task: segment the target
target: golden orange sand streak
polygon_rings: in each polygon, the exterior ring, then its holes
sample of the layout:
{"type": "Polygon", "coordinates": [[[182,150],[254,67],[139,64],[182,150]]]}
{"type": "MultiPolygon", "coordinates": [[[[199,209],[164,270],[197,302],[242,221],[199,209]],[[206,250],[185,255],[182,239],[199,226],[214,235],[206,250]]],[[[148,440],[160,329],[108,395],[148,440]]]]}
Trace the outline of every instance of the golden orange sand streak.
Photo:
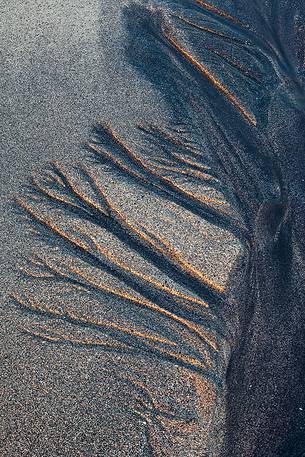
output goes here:
{"type": "Polygon", "coordinates": [[[85,209],[80,206],[75,204],[68,199],[64,198],[64,197],[57,194],[58,193],[53,192],[48,188],[44,186],[36,180],[37,179],[32,178],[32,183],[36,189],[50,198],[60,203],[62,203],[72,207],[72,208],[83,211],[87,211],[85,209]]]}
{"type": "Polygon", "coordinates": [[[256,126],[256,121],[255,117],[244,108],[239,101],[217,78],[203,65],[197,60],[183,47],[171,36],[167,33],[165,33],[165,36],[169,42],[180,54],[200,71],[220,92],[234,105],[251,125],[256,126]]]}
{"type": "MultiPolygon", "coordinates": [[[[74,267],[69,267],[70,271],[76,274],[87,281],[90,284],[97,288],[114,295],[156,312],[179,323],[192,332],[209,345],[214,351],[218,352],[218,347],[215,341],[210,338],[203,330],[189,321],[149,301],[139,299],[125,292],[116,290],[92,281],[84,272],[74,267]]],[[[142,276],[140,273],[136,272],[132,269],[130,269],[128,265],[120,261],[105,248],[99,245],[94,239],[87,235],[98,251],[104,256],[112,261],[116,265],[127,270],[134,274],[134,273],[140,277],[142,276]]],[[[177,297],[182,298],[193,299],[190,297],[163,286],[162,289],[177,297]]],[[[203,302],[197,300],[197,303],[203,304],[203,302]]],[[[206,357],[209,358],[208,353],[205,353],[206,357]]],[[[150,283],[156,284],[155,280],[150,283]]],[[[158,286],[160,286],[158,282],[158,286]]]]}
{"type": "MultiPolygon", "coordinates": [[[[104,248],[98,243],[89,235],[87,233],[83,232],[90,240],[95,246],[99,252],[109,259],[115,265],[129,273],[131,273],[133,277],[138,277],[149,284],[164,292],[173,297],[177,298],[184,299],[195,304],[208,308],[209,305],[204,301],[191,296],[180,292],[166,286],[153,279],[152,277],[145,275],[135,270],[112,254],[108,250],[104,248]]],[[[102,286],[103,288],[106,286],[102,286]]],[[[140,302],[144,303],[143,301],[140,302]]]]}
{"type": "MultiPolygon", "coordinates": [[[[66,232],[58,227],[50,221],[40,216],[23,201],[20,199],[16,199],[17,203],[31,215],[35,219],[49,228],[64,239],[79,248],[88,253],[90,249],[88,245],[78,238],[69,236],[66,232]]],[[[134,226],[112,205],[99,185],[98,189],[101,193],[107,205],[115,215],[118,221],[122,223],[131,231],[159,252],[168,258],[168,253],[141,231],[134,226]]],[[[185,271],[203,282],[210,287],[219,292],[223,292],[223,289],[208,278],[189,264],[183,261],[174,251],[172,247],[168,245],[175,254],[173,257],[185,271]]]]}
{"type": "Polygon", "coordinates": [[[160,133],[165,139],[170,141],[171,143],[184,148],[192,153],[198,155],[198,150],[190,145],[186,144],[183,143],[183,142],[176,138],[168,132],[161,128],[153,125],[151,125],[148,129],[144,126],[143,125],[139,125],[138,127],[146,132],[151,133],[151,131],[154,132],[160,133]]]}
{"type": "Polygon", "coordinates": [[[224,288],[211,280],[205,275],[182,259],[180,255],[174,249],[169,243],[167,243],[159,237],[155,236],[158,240],[157,244],[152,238],[148,236],[131,223],[126,218],[119,210],[115,208],[94,176],[88,171],[98,190],[112,214],[115,218],[124,228],[128,228],[130,232],[136,235],[139,239],[144,241],[162,255],[172,261],[174,260],[182,270],[217,292],[224,293],[224,288]],[[161,247],[162,243],[166,246],[167,250],[161,247]]]}
{"type": "MultiPolygon", "coordinates": [[[[201,165],[191,160],[181,156],[179,154],[172,152],[171,151],[171,155],[183,163],[191,166],[199,170],[205,175],[207,174],[205,173],[208,169],[208,167],[206,166],[201,165]]],[[[213,177],[209,175],[206,176],[208,176],[213,180],[217,181],[216,178],[213,177]]]]}
{"type": "MultiPolygon", "coordinates": [[[[108,207],[114,215],[117,221],[118,221],[126,227],[139,238],[155,249],[161,254],[172,261],[174,260],[182,270],[203,283],[205,285],[220,293],[224,292],[224,288],[221,286],[215,283],[206,276],[186,262],[178,254],[171,245],[160,238],[154,237],[158,239],[159,245],[129,222],[111,203],[102,189],[99,183],[95,183],[104,200],[108,207]],[[167,247],[167,250],[161,247],[162,243],[167,247]]],[[[90,247],[78,238],[69,236],[65,231],[61,229],[52,222],[40,216],[28,205],[20,199],[16,199],[16,202],[24,209],[35,219],[75,246],[81,249],[85,252],[90,253],[90,247]]]]}
{"type": "MultiPolygon", "coordinates": [[[[147,242],[159,252],[168,258],[168,253],[150,238],[146,236],[143,232],[139,230],[128,221],[112,204],[96,179],[85,166],[84,170],[93,181],[107,206],[116,217],[120,221],[139,237],[147,242]]],[[[164,244],[167,248],[172,258],[187,272],[201,281],[216,291],[222,293],[225,289],[212,281],[181,258],[170,244],[166,242],[159,237],[158,240],[161,245],[164,244]]],[[[66,240],[87,252],[89,252],[89,247],[81,240],[76,237],[73,238],[53,223],[41,217],[27,205],[24,201],[17,199],[18,204],[31,214],[32,217],[45,225],[66,240]]],[[[96,209],[104,214],[106,212],[93,202],[85,197],[85,202],[89,202],[92,207],[93,204],[96,209]]],[[[83,194],[76,189],[72,191],[79,193],[80,198],[84,198],[83,194]]],[[[69,185],[73,185],[73,183],[68,181],[69,185]]],[[[55,166],[63,173],[60,169],[58,165],[55,166]]]]}
{"type": "Polygon", "coordinates": [[[240,24],[240,21],[236,18],[228,14],[216,7],[215,6],[203,1],[204,0],[193,0],[196,4],[209,11],[219,16],[231,21],[236,24],[240,24]]]}
{"type": "Polygon", "coordinates": [[[55,173],[50,173],[50,171],[47,175],[50,179],[55,181],[59,186],[60,184],[60,186],[65,188],[66,187],[64,181],[55,173]]]}
{"type": "MultiPolygon", "coordinates": [[[[192,276],[193,276],[201,280],[204,284],[208,286],[215,291],[222,294],[225,290],[225,288],[213,281],[190,264],[184,260],[178,252],[170,243],[163,239],[158,235],[150,229],[147,229],[142,223],[142,225],[148,233],[150,232],[154,238],[158,240],[161,246],[164,245],[166,249],[172,258],[188,272],[191,272],[192,276]]],[[[163,252],[167,252],[164,249],[163,252]]]]}
{"type": "Polygon", "coordinates": [[[81,249],[86,252],[90,251],[88,246],[81,240],[76,237],[72,237],[68,235],[65,231],[56,226],[53,222],[40,216],[27,204],[21,199],[17,198],[16,203],[32,216],[34,220],[35,220],[44,225],[58,235],[73,245],[81,249]]]}
{"type": "MultiPolygon", "coordinates": [[[[214,181],[215,179],[209,175],[205,173],[200,172],[199,170],[183,169],[173,166],[161,165],[159,166],[155,165],[154,168],[161,171],[170,171],[177,174],[196,177],[197,178],[202,179],[203,183],[205,181],[214,181]]],[[[219,200],[221,204],[222,202],[223,201],[219,200]]]]}
{"type": "Polygon", "coordinates": [[[161,161],[162,165],[166,165],[170,167],[173,167],[177,165],[177,163],[175,161],[163,158],[161,160],[160,158],[160,163],[161,161]]]}
{"type": "MultiPolygon", "coordinates": [[[[163,159],[164,163],[168,163],[170,165],[174,165],[177,161],[190,166],[203,173],[207,177],[206,179],[217,181],[217,179],[212,176],[207,174],[206,171],[210,169],[207,165],[200,164],[184,157],[180,154],[174,152],[170,150],[166,152],[176,159],[176,162],[168,160],[163,159]]],[[[188,151],[190,151],[191,155],[202,158],[199,152],[198,154],[198,150],[186,144],[174,137],[170,134],[164,130],[158,127],[150,126],[151,130],[158,133],[163,136],[165,140],[167,140],[171,143],[188,151]]],[[[146,129],[141,125],[140,128],[149,133],[152,131],[146,129]]]]}
{"type": "MultiPolygon", "coordinates": [[[[21,200],[17,200],[20,206],[24,208],[27,212],[31,214],[33,218],[39,221],[59,235],[64,239],[87,252],[90,252],[90,248],[83,241],[78,239],[79,238],[69,236],[66,232],[58,227],[50,221],[43,218],[33,211],[25,202],[21,200]]],[[[199,335],[215,349],[213,350],[218,350],[214,342],[209,340],[206,335],[204,335],[188,322],[171,313],[169,314],[173,319],[177,320],[198,335],[199,335]]],[[[125,218],[125,225],[129,226],[132,230],[137,232],[142,239],[144,238],[147,242],[160,251],[160,247],[140,231],[133,227],[125,218]]],[[[153,306],[153,309],[157,309],[161,312],[169,313],[165,310],[147,302],[144,306],[153,306]]],[[[105,200],[113,212],[113,208],[108,200],[105,195],[105,200]]],[[[165,251],[161,249],[161,252],[166,255],[165,251]]],[[[194,273],[195,269],[191,269],[192,273],[194,273]]],[[[117,214],[124,219],[119,213],[117,214]]],[[[201,274],[201,279],[203,277],[201,274]]]]}
{"type": "Polygon", "coordinates": [[[228,36],[223,33],[216,30],[212,29],[208,27],[202,26],[190,20],[178,15],[174,16],[177,18],[188,25],[189,25],[192,27],[210,34],[215,35],[221,38],[223,38],[227,40],[235,41],[239,42],[239,40],[237,40],[233,37],[228,36]]]}
{"type": "Polygon", "coordinates": [[[84,202],[91,208],[100,212],[105,216],[107,216],[107,214],[104,210],[104,209],[99,206],[96,202],[87,196],[80,190],[77,187],[64,171],[61,166],[56,162],[51,163],[53,164],[54,168],[60,172],[65,178],[67,182],[71,189],[74,193],[80,200],[84,202]]]}
{"type": "MultiPolygon", "coordinates": [[[[112,349],[119,349],[130,350],[136,351],[137,349],[129,345],[123,344],[107,343],[100,340],[101,339],[76,338],[72,336],[64,334],[56,330],[45,327],[35,324],[39,327],[40,326],[44,331],[48,333],[44,333],[36,331],[31,328],[23,328],[23,331],[46,340],[56,342],[60,342],[67,341],[71,343],[88,346],[97,346],[106,347],[112,349]],[[51,336],[49,333],[55,334],[60,336],[51,336]]],[[[181,362],[188,365],[192,366],[198,369],[206,369],[206,365],[201,362],[193,357],[185,356],[165,349],[160,347],[153,346],[152,348],[155,352],[165,356],[169,357],[177,362],[181,362]]]]}
{"type": "MultiPolygon", "coordinates": [[[[89,275],[85,274],[86,273],[76,267],[72,267],[63,262],[59,263],[70,272],[74,274],[85,280],[89,285],[107,293],[111,294],[115,296],[136,304],[139,305],[148,305],[151,303],[146,301],[142,300],[135,296],[129,294],[125,292],[105,286],[98,282],[92,280],[89,275]]],[[[69,275],[49,262],[45,258],[43,261],[45,266],[52,271],[58,275],[68,279],[71,279],[69,275]]],[[[90,241],[93,242],[91,239],[90,237],[90,241]]]]}
{"type": "Polygon", "coordinates": [[[126,350],[130,348],[126,345],[117,343],[110,343],[104,342],[99,339],[91,339],[85,338],[81,339],[68,335],[62,333],[53,329],[49,329],[46,327],[40,326],[45,332],[49,332],[55,335],[59,336],[52,336],[48,333],[44,333],[34,330],[31,328],[23,328],[23,331],[40,338],[53,342],[60,342],[67,341],[71,343],[88,346],[99,346],[114,349],[126,350]]]}
{"type": "MultiPolygon", "coordinates": [[[[172,190],[176,191],[185,198],[192,201],[196,203],[202,203],[211,209],[212,209],[213,205],[218,206],[224,206],[225,202],[218,199],[215,199],[208,197],[195,194],[186,190],[182,187],[175,183],[170,179],[159,174],[139,157],[135,152],[126,145],[110,127],[106,127],[109,134],[118,145],[124,150],[128,157],[132,159],[141,169],[145,171],[152,176],[156,178],[162,183],[168,185],[172,190]]],[[[161,185],[153,184],[156,187],[164,191],[164,189],[161,185]]],[[[142,176],[141,178],[142,182],[143,180],[142,176]]]]}
{"type": "MultiPolygon", "coordinates": [[[[113,322],[105,321],[107,320],[92,319],[85,317],[82,315],[68,310],[62,311],[52,308],[46,304],[42,305],[39,303],[34,301],[32,297],[29,296],[29,293],[24,293],[29,303],[31,308],[39,311],[48,313],[48,314],[64,318],[68,318],[75,323],[80,323],[92,325],[98,327],[112,329],[141,339],[145,339],[153,341],[157,343],[166,344],[172,346],[176,346],[177,344],[165,338],[160,338],[125,327],[119,325],[113,322]]],[[[15,294],[14,297],[19,303],[25,307],[29,305],[21,298],[19,294],[15,294]]]]}
{"type": "Polygon", "coordinates": [[[143,183],[149,184],[149,181],[145,179],[142,175],[135,172],[130,168],[126,166],[123,162],[116,158],[111,154],[101,147],[93,143],[89,143],[89,147],[94,151],[99,154],[105,157],[119,168],[135,178],[140,181],[145,182],[143,183]]]}
{"type": "MultiPolygon", "coordinates": [[[[142,300],[125,292],[105,286],[92,280],[86,273],[75,267],[72,267],[60,261],[64,268],[68,269],[70,272],[75,274],[86,281],[90,285],[98,289],[123,299],[140,306],[147,308],[178,322],[196,335],[210,346],[214,351],[218,351],[217,344],[202,330],[187,320],[182,318],[151,302],[144,300],[142,300]]],[[[110,254],[109,251],[103,248],[96,242],[87,235],[92,243],[94,244],[100,253],[109,258],[118,265],[122,266],[118,259],[110,254]]],[[[71,278],[61,270],[57,268],[45,259],[43,262],[50,270],[59,275],[66,278],[71,278]]],[[[184,298],[192,298],[178,292],[173,294],[184,298]]],[[[204,350],[206,358],[209,359],[208,353],[204,350]]],[[[172,342],[166,344],[171,344],[175,346],[176,344],[172,342]]],[[[128,268],[127,264],[123,264],[124,267],[128,268]]],[[[68,317],[71,317],[71,311],[68,317]]],[[[202,304],[199,300],[196,301],[202,304]]],[[[99,325],[97,322],[95,325],[99,325]]],[[[166,290],[169,289],[165,287],[166,290]]]]}
{"type": "Polygon", "coordinates": [[[19,270],[23,273],[34,278],[42,278],[40,279],[48,278],[52,278],[55,276],[50,273],[41,273],[35,272],[23,267],[20,267],[19,270]]]}

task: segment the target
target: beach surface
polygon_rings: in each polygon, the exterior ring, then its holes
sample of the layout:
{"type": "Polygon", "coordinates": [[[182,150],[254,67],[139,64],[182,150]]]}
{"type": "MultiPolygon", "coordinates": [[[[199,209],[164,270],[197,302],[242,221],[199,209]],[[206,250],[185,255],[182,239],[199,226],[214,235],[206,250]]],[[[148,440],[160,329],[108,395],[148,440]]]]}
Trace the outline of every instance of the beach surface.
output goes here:
{"type": "MultiPolygon", "coordinates": [[[[22,192],[31,175],[42,171],[50,160],[60,160],[64,165],[82,159],[85,153],[82,145],[89,140],[91,128],[100,120],[105,120],[127,136],[137,122],[168,122],[169,114],[161,95],[127,61],[124,49],[126,37],[121,16],[125,2],[91,0],[85,3],[78,1],[59,2],[49,0],[43,3],[35,0],[18,2],[0,2],[2,63],[1,82],[1,258],[1,353],[0,452],[2,457],[83,456],[124,456],[149,455],[149,446],[167,450],[167,455],[201,455],[209,419],[209,401],[213,407],[215,393],[210,385],[180,367],[145,356],[135,357],[103,353],[96,349],[51,344],[31,337],[23,331],[27,323],[33,321],[33,315],[24,315],[10,296],[22,281],[17,269],[27,254],[40,248],[40,243],[28,234],[27,225],[14,206],[14,197],[22,192]],[[146,399],[144,390],[137,393],[139,398],[130,399],[132,389],[128,377],[144,385],[154,400],[166,405],[177,418],[178,423],[163,422],[167,435],[181,428],[180,436],[170,444],[163,438],[161,424],[157,425],[148,438],[145,418],[134,414],[136,400],[146,399]],[[188,423],[186,418],[200,415],[201,425],[188,423]]],[[[222,240],[195,217],[191,217],[125,182],[110,183],[112,195],[128,213],[166,233],[169,239],[175,239],[181,249],[224,282],[229,266],[223,274],[219,253],[224,251],[226,240],[222,240]],[[195,247],[186,233],[196,232],[204,235],[195,237],[195,247]],[[218,265],[209,260],[211,254],[218,265]]],[[[233,245],[230,263],[238,248],[233,245]]]]}

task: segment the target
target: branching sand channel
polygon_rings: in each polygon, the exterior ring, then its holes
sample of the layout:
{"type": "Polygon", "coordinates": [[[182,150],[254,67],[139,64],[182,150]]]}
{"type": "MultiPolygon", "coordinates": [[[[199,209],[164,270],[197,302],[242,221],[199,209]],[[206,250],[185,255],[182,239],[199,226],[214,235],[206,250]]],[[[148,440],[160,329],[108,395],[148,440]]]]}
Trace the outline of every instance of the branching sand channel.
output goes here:
{"type": "Polygon", "coordinates": [[[131,64],[162,93],[173,115],[173,123],[167,126],[142,124],[136,127],[136,139],[132,144],[104,122],[96,126],[82,163],[71,166],[52,162],[46,170],[33,178],[29,189],[17,198],[18,207],[27,215],[32,231],[50,247],[33,253],[22,268],[26,286],[14,292],[14,300],[23,311],[32,313],[33,319],[22,330],[33,337],[57,344],[92,347],[99,351],[158,361],[166,367],[173,364],[192,390],[197,405],[192,412],[162,406],[143,378],[129,370],[121,370],[121,377],[137,401],[130,409],[144,424],[145,456],[298,456],[305,452],[304,424],[297,413],[305,405],[304,338],[304,135],[304,96],[303,77],[304,41],[299,24],[304,12],[301,3],[270,0],[267,7],[254,1],[249,14],[246,2],[235,2],[242,14],[238,18],[228,9],[200,0],[154,1],[152,5],[132,4],[123,12],[127,33],[126,54],[131,64]],[[225,255],[214,262],[228,280],[206,265],[208,256],[202,247],[216,244],[235,246],[237,260],[233,266],[225,255]],[[148,204],[138,203],[135,215],[123,208],[124,192],[118,197],[118,185],[134,189],[148,204]],[[172,230],[169,213],[180,222],[180,232],[172,230]],[[198,229],[187,229],[184,221],[196,222],[198,229]],[[157,222],[148,214],[160,211],[157,222]]]}

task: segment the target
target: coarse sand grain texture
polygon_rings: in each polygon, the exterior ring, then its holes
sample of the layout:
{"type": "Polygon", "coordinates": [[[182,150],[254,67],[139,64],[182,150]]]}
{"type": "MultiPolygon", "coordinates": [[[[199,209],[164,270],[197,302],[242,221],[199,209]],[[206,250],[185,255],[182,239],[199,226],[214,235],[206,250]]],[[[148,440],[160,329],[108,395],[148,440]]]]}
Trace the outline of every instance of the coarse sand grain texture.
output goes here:
{"type": "Polygon", "coordinates": [[[304,218],[305,200],[304,135],[305,105],[304,86],[305,6],[301,0],[212,0],[141,0],[1,1],[1,206],[2,240],[1,291],[0,457],[300,457],[305,454],[305,421],[304,218]]]}

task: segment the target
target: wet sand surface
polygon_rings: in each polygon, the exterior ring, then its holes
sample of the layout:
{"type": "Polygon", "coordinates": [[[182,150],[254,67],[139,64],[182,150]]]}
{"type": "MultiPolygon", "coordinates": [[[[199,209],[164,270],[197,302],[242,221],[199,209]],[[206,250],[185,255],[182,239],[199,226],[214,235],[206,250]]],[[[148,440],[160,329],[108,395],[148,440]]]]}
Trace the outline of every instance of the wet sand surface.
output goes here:
{"type": "Polygon", "coordinates": [[[88,137],[93,123],[100,117],[109,119],[122,127],[141,115],[142,106],[151,118],[157,114],[158,102],[151,104],[146,100],[152,98],[150,88],[124,65],[122,54],[122,28],[120,22],[121,5],[111,1],[69,2],[0,2],[1,18],[1,46],[4,62],[1,78],[1,248],[2,253],[1,274],[1,456],[31,456],[136,455],[143,447],[143,428],[137,417],[126,417],[124,406],[126,396],[111,368],[106,370],[98,352],[59,346],[49,346],[20,333],[20,313],[10,305],[9,293],[14,289],[19,278],[16,272],[16,264],[27,250],[35,247],[35,241],[25,233],[12,208],[13,198],[32,173],[52,159],[73,160],[82,154],[80,146],[88,137]]]}
{"type": "MultiPolygon", "coordinates": [[[[212,58],[206,70],[188,56],[202,58],[200,38],[179,33],[175,39],[170,28],[158,28],[163,19],[157,9],[144,10],[145,1],[125,9],[131,2],[97,2],[31,2],[0,3],[3,18],[1,35],[4,70],[1,75],[1,235],[3,257],[1,265],[1,348],[0,455],[4,457],[87,456],[297,456],[303,453],[303,362],[302,291],[302,263],[297,252],[293,265],[300,276],[289,275],[283,294],[281,270],[287,268],[286,251],[270,262],[267,239],[274,228],[269,221],[286,220],[285,208],[264,213],[259,204],[277,198],[278,187],[265,156],[251,165],[251,152],[269,143],[252,133],[254,124],[265,133],[268,115],[274,114],[269,138],[277,146],[285,141],[278,133],[280,125],[291,131],[290,147],[302,151],[302,138],[295,140],[301,120],[291,107],[289,122],[284,114],[280,89],[272,104],[256,87],[255,76],[263,76],[273,88],[268,63],[243,60],[251,86],[238,81],[236,61],[230,61],[228,75],[212,58]],[[207,182],[208,166],[213,167],[217,150],[218,164],[235,146],[245,163],[226,163],[235,174],[231,187],[244,178],[243,193],[250,234],[258,245],[240,270],[234,270],[236,259],[244,252],[242,214],[231,224],[231,210],[234,206],[223,190],[207,182]],[[263,190],[263,198],[248,185],[250,175],[263,190]],[[21,198],[18,209],[12,202],[17,192],[21,198]],[[293,312],[281,311],[289,302],[293,312]],[[206,79],[198,81],[198,69],[206,79]],[[265,279],[256,287],[259,274],[265,279]],[[252,391],[252,378],[259,380],[252,391]],[[219,77],[216,86],[210,74],[219,77]],[[282,401],[286,391],[289,405],[282,401]],[[274,310],[280,304],[280,317],[274,310]],[[289,356],[286,366],[280,362],[289,356]]],[[[258,16],[239,1],[210,4],[186,1],[166,3],[167,11],[195,23],[202,11],[209,16],[200,25],[223,34],[234,16],[260,27],[258,16]],[[193,2],[197,4],[197,10],[187,10],[193,2]]],[[[261,10],[268,19],[274,11],[271,2],[261,10]]],[[[291,164],[287,177],[295,173],[291,164]]],[[[280,36],[283,25],[277,24],[280,36]]]]}
{"type": "MultiPolygon", "coordinates": [[[[68,163],[82,157],[81,144],[87,140],[92,126],[99,118],[106,119],[123,131],[140,121],[166,118],[166,109],[159,94],[128,65],[123,51],[124,33],[121,21],[122,5],[112,1],[70,2],[31,2],[1,3],[1,44],[4,66],[1,75],[1,222],[2,259],[1,266],[1,456],[125,456],[146,455],[144,449],[148,446],[144,419],[130,412],[145,393],[138,393],[138,398],[130,399],[132,388],[124,379],[129,373],[152,389],[152,395],[160,402],[170,402],[169,407],[184,415],[191,416],[201,413],[200,401],[205,405],[204,382],[195,380],[181,369],[143,357],[135,359],[127,356],[103,354],[98,350],[42,343],[21,332],[24,325],[23,318],[8,296],[21,279],[16,270],[25,254],[37,246],[37,241],[28,235],[13,206],[13,199],[32,173],[39,171],[50,160],[58,159],[68,163]]],[[[194,425],[184,425],[189,448],[202,448],[194,425]]],[[[172,450],[184,454],[185,441],[178,441],[172,450]]],[[[135,204],[137,193],[123,185],[124,195],[131,195],[135,204]]],[[[155,433],[158,441],[160,433],[157,425],[155,433]]],[[[156,217],[156,211],[149,211],[152,217],[156,217]]],[[[148,214],[146,200],[143,210],[148,214]]]]}

